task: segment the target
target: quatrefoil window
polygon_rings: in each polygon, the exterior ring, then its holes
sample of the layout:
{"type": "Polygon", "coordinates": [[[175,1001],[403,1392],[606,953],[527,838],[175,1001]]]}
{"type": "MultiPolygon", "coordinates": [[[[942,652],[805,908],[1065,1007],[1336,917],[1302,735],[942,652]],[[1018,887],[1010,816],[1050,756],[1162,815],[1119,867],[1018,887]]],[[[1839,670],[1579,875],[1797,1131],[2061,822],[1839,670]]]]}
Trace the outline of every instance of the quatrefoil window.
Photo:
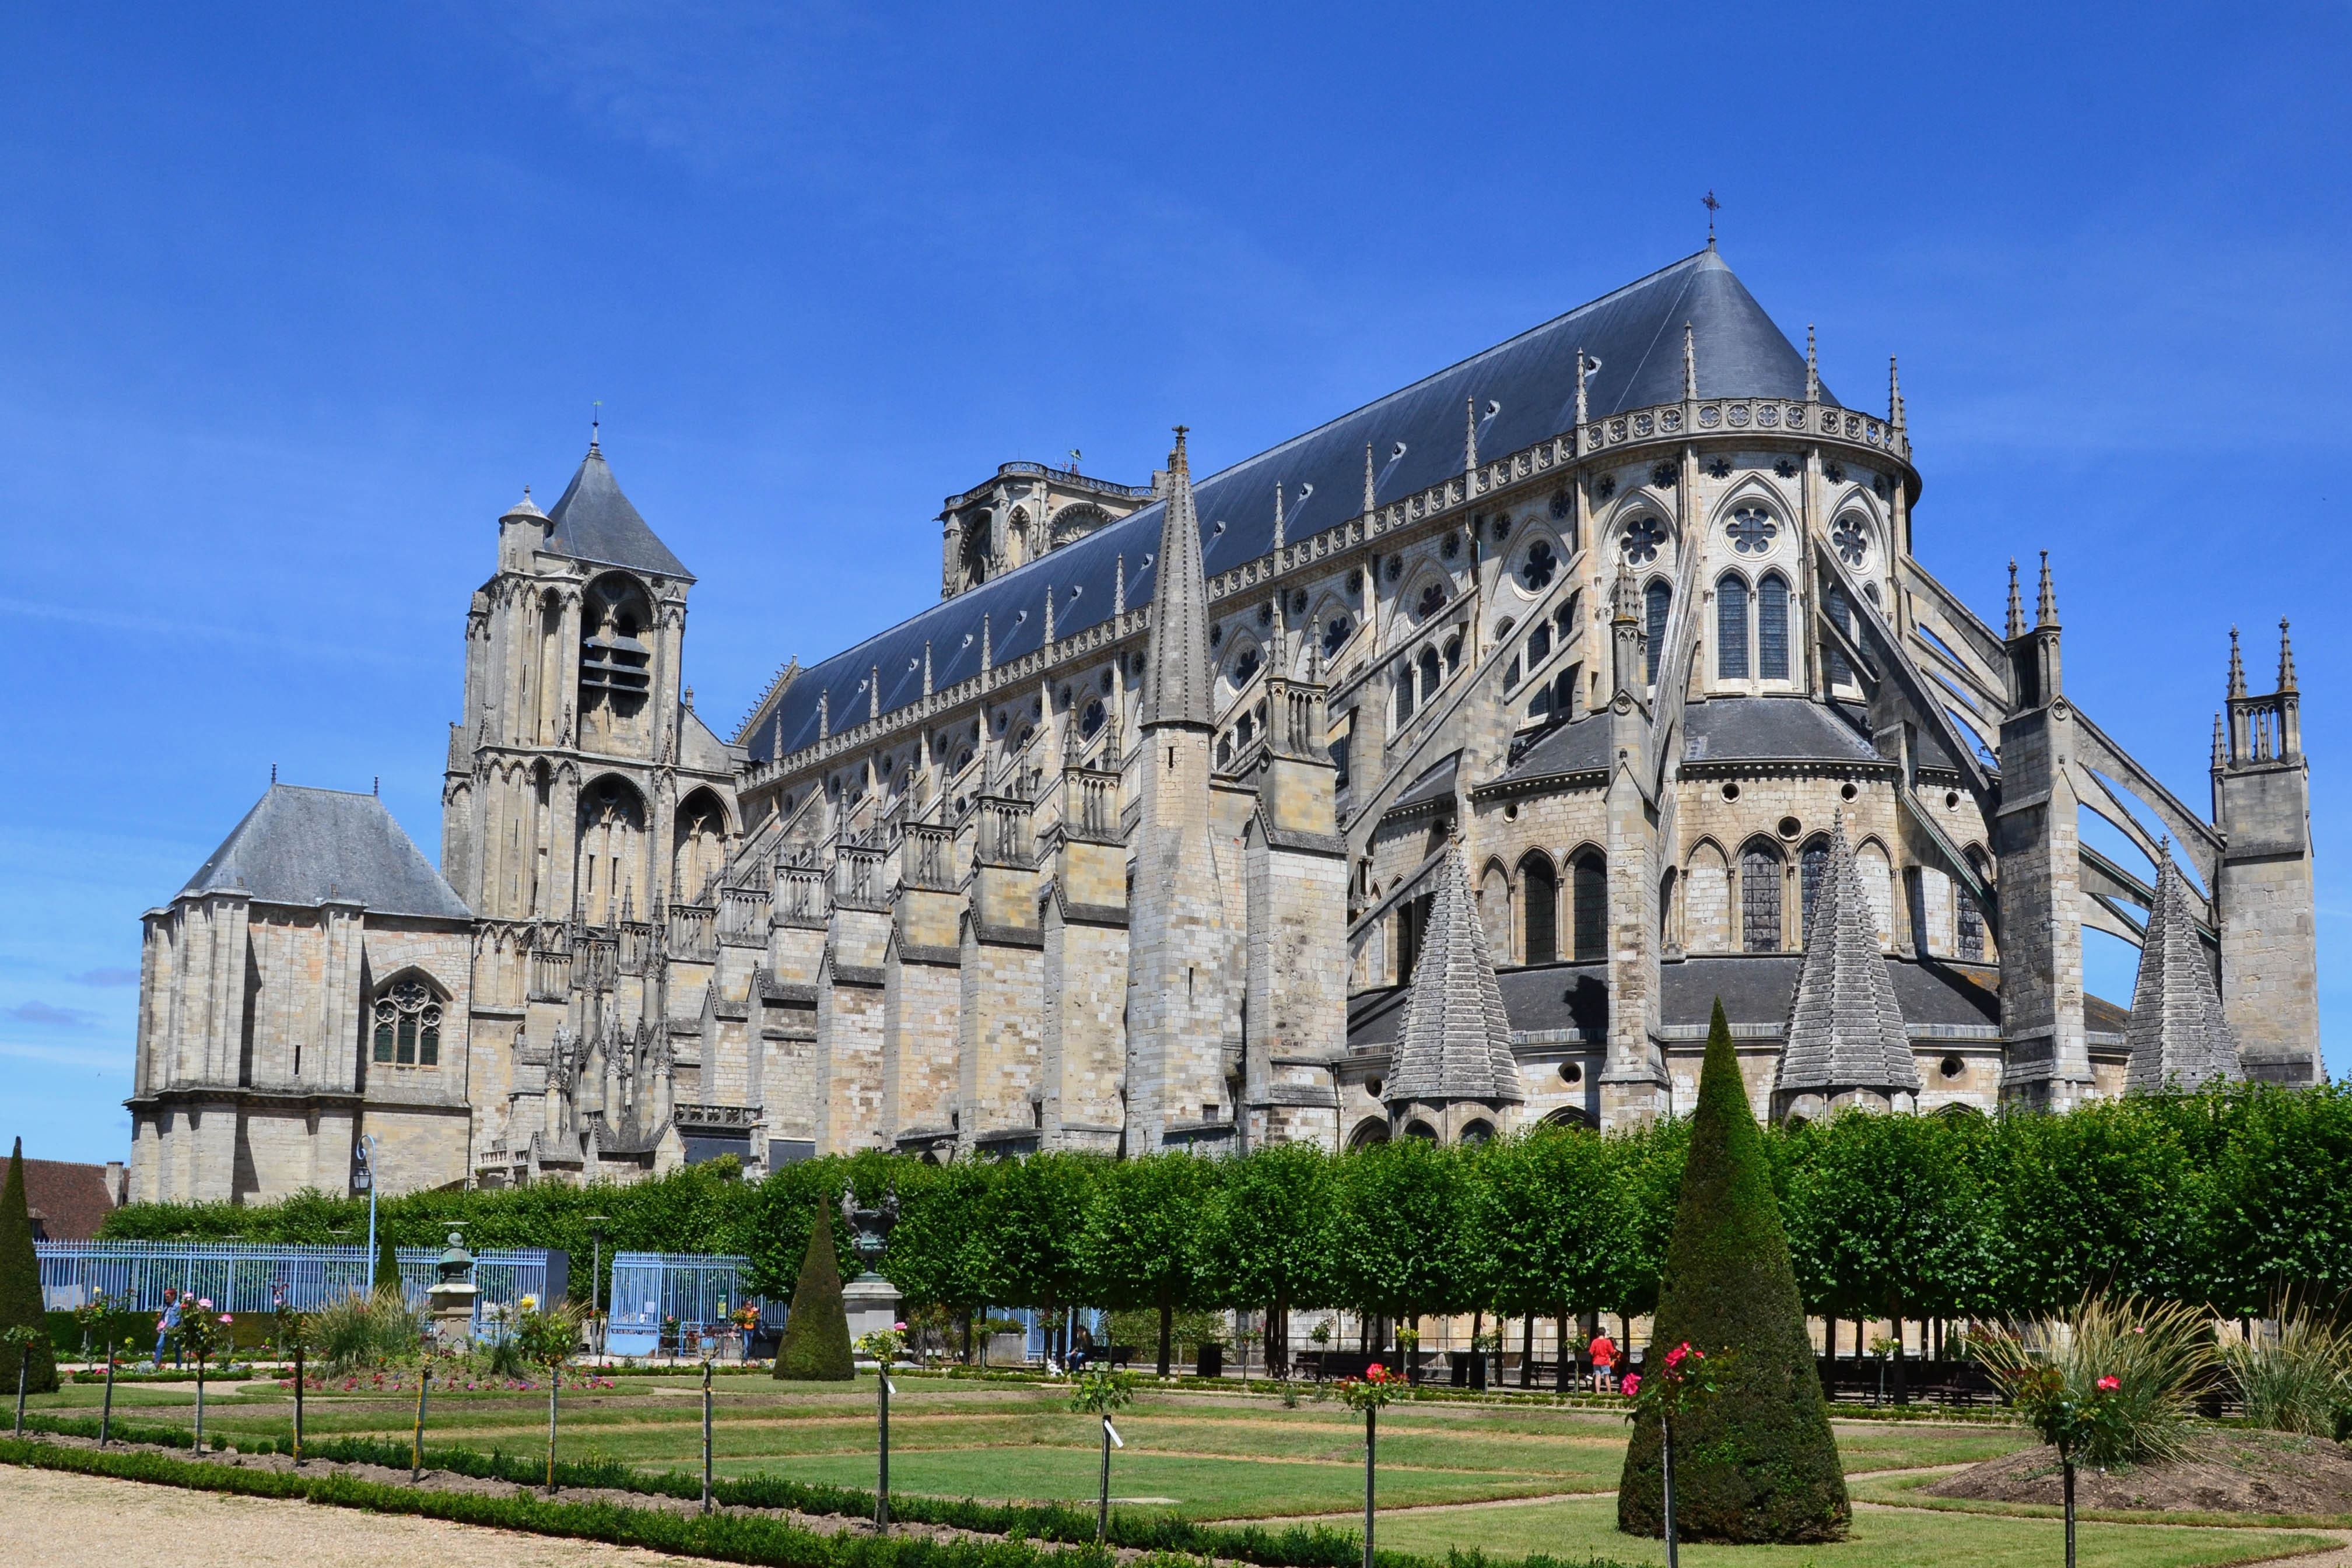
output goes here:
{"type": "Polygon", "coordinates": [[[1548,540],[1538,538],[1530,544],[1519,570],[1519,578],[1525,588],[1531,591],[1539,591],[1548,586],[1557,569],[1557,559],[1548,540]]]}
{"type": "Polygon", "coordinates": [[[1648,564],[1656,559],[1666,535],[1663,523],[1654,517],[1643,516],[1628,525],[1621,539],[1621,549],[1627,563],[1637,567],[1648,564]]]}
{"type": "Polygon", "coordinates": [[[1432,582],[1423,589],[1417,602],[1415,612],[1418,618],[1425,619],[1435,614],[1444,608],[1449,598],[1446,589],[1439,583],[1432,582]]]}
{"type": "Polygon", "coordinates": [[[1868,538],[1859,519],[1848,517],[1840,519],[1832,530],[1831,541],[1840,559],[1851,569],[1861,569],[1868,555],[1868,538]]]}
{"type": "Polygon", "coordinates": [[[1759,507],[1744,507],[1735,512],[1727,531],[1735,551],[1750,555],[1761,555],[1769,549],[1778,532],[1778,525],[1769,513],[1759,507]]]}

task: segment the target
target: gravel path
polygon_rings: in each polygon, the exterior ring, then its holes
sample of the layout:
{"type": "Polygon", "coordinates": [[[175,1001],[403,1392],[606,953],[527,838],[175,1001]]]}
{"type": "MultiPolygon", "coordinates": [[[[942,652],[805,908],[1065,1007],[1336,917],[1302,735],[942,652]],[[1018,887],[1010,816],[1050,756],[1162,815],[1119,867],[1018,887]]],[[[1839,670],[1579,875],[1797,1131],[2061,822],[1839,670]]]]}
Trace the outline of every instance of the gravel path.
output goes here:
{"type": "Polygon", "coordinates": [[[558,1539],[414,1517],[382,1515],[288,1500],[247,1498],[31,1469],[11,1469],[0,1491],[0,1568],[121,1568],[123,1563],[232,1563],[242,1568],[415,1568],[421,1563],[438,1568],[710,1568],[708,1563],[636,1549],[558,1539]]]}

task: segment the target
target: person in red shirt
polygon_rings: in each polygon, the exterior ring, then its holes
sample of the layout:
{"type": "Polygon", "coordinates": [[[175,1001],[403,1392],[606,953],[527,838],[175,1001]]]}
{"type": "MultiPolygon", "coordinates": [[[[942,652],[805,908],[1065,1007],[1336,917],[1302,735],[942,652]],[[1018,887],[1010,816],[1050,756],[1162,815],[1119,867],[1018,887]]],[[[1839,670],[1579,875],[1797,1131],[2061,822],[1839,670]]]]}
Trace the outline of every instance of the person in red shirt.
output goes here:
{"type": "Polygon", "coordinates": [[[1593,1365],[1594,1390],[1604,1393],[1613,1386],[1613,1365],[1617,1356],[1617,1347],[1604,1332],[1595,1335],[1589,1343],[1588,1352],[1593,1365]]]}

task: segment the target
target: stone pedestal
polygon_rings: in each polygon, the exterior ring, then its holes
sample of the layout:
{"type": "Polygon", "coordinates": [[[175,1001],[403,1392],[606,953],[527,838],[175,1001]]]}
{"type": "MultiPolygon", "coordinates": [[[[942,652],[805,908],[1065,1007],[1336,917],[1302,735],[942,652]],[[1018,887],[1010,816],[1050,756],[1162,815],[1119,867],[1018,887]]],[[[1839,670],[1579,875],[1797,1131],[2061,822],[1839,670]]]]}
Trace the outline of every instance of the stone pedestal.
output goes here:
{"type": "Polygon", "coordinates": [[[843,1300],[852,1344],[867,1333],[890,1330],[900,1319],[901,1295],[887,1279],[869,1270],[846,1282],[843,1288],[843,1300]]]}
{"type": "Polygon", "coordinates": [[[469,1281],[442,1281],[427,1289],[428,1323],[436,1344],[455,1349],[470,1345],[478,1288],[469,1281]]]}

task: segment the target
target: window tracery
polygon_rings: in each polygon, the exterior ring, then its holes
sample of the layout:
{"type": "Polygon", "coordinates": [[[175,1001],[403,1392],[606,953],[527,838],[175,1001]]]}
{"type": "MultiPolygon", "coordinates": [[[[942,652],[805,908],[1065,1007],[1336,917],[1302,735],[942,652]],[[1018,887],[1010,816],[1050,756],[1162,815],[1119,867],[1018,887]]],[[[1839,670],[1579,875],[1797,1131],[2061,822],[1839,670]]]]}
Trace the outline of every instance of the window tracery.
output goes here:
{"type": "Polygon", "coordinates": [[[1351,617],[1344,612],[1334,614],[1325,626],[1323,637],[1323,649],[1327,657],[1336,653],[1352,633],[1354,629],[1351,617]]]}
{"type": "Polygon", "coordinates": [[[439,998],[420,979],[397,980],[377,998],[373,1009],[373,1055],[374,1062],[400,1066],[437,1067],[443,1011],[439,998]]]}
{"type": "Polygon", "coordinates": [[[1753,953],[1780,951],[1781,945],[1781,907],[1780,866],[1778,855],[1763,845],[1752,845],[1743,851],[1740,859],[1742,950],[1753,953]]]}
{"type": "Polygon", "coordinates": [[[1621,549],[1627,564],[1637,567],[1649,564],[1656,559],[1666,537],[1664,523],[1654,516],[1645,515],[1634,519],[1627,525],[1621,538],[1621,549]]]}
{"type": "Polygon", "coordinates": [[[1728,536],[1735,552],[1752,556],[1764,554],[1770,549],[1779,531],[1778,524],[1769,512],[1760,507],[1744,507],[1735,511],[1727,529],[1728,536]]]}
{"type": "Polygon", "coordinates": [[[1864,565],[1868,556],[1868,534],[1861,518],[1848,515],[1840,518],[1832,529],[1831,542],[1841,560],[1849,568],[1859,570],[1864,565]]]}
{"type": "Polygon", "coordinates": [[[1539,591],[1549,585],[1558,567],[1558,559],[1548,539],[1538,538],[1529,546],[1520,567],[1518,575],[1522,585],[1530,591],[1539,591]]]}

